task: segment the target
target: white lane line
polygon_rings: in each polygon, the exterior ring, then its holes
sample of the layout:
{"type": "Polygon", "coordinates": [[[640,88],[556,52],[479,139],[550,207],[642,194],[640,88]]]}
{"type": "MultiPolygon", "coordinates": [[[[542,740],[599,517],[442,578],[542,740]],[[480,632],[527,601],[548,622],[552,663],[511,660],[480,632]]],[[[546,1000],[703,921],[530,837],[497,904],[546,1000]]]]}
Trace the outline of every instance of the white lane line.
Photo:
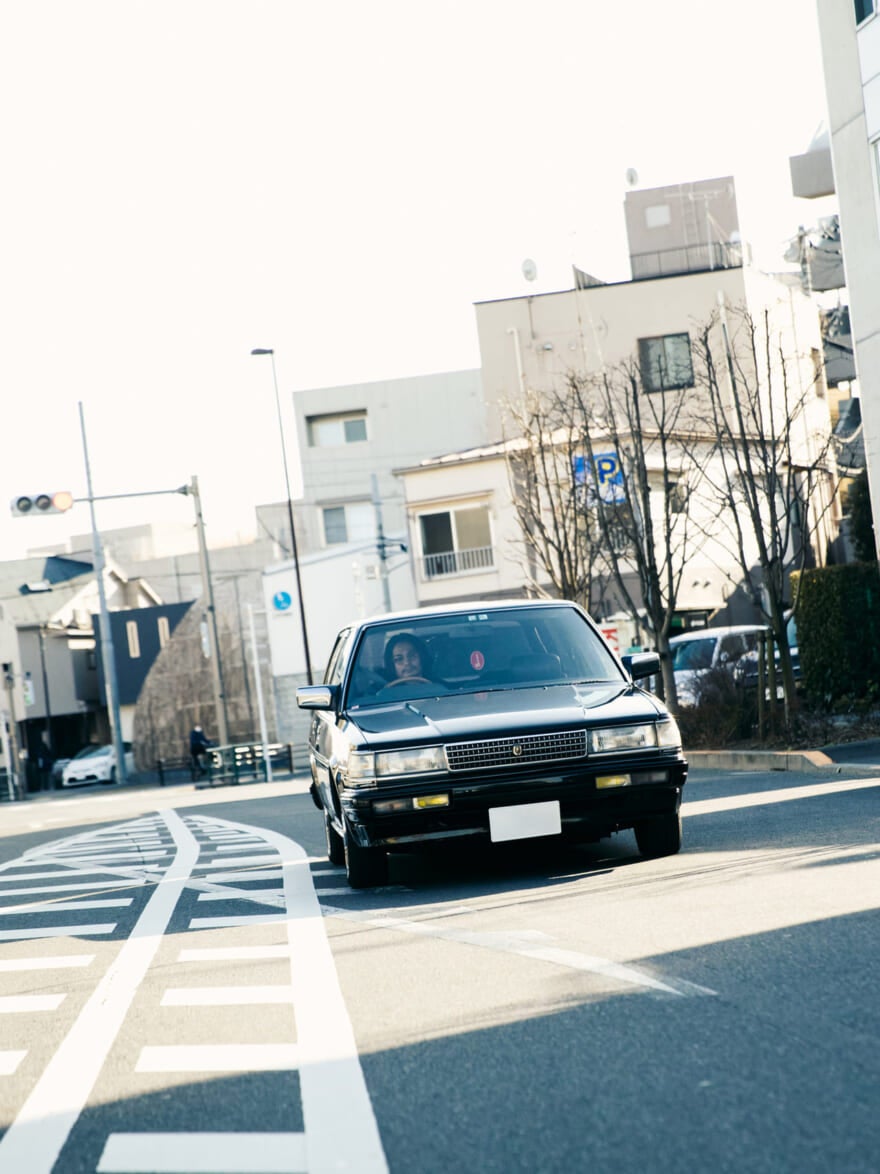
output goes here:
{"type": "Polygon", "coordinates": [[[260,946],[209,947],[182,949],[178,956],[178,961],[183,962],[238,961],[273,959],[283,958],[289,960],[290,948],[286,945],[260,946]]]}
{"type": "Polygon", "coordinates": [[[280,880],[282,876],[282,870],[279,866],[273,869],[263,870],[253,870],[243,869],[232,872],[218,873],[210,877],[212,883],[236,883],[248,880],[280,880]]]}
{"type": "Polygon", "coordinates": [[[34,886],[17,889],[0,889],[0,899],[11,896],[16,896],[49,893],[132,887],[130,881],[125,879],[115,880],[103,879],[90,882],[82,882],[69,884],[34,886]]]}
{"type": "Polygon", "coordinates": [[[202,893],[197,898],[198,902],[226,900],[243,900],[266,904],[284,906],[283,892],[280,888],[245,890],[232,888],[202,893]]]}
{"type": "Polygon", "coordinates": [[[5,1076],[14,1074],[19,1065],[27,1054],[27,1050],[0,1050],[0,1076],[5,1076]]]}
{"type": "Polygon", "coordinates": [[[293,1002],[293,991],[290,986],[280,985],[255,985],[243,986],[169,988],[165,990],[161,1002],[161,1006],[216,1006],[276,1004],[288,1004],[293,1002]]]}
{"type": "Polygon", "coordinates": [[[261,865],[267,863],[267,857],[264,853],[260,855],[243,856],[238,858],[217,860],[211,862],[201,863],[198,866],[199,871],[203,870],[222,869],[228,869],[234,866],[241,866],[253,864],[261,865]]]}
{"type": "MultiPolygon", "coordinates": [[[[257,841],[249,841],[245,842],[238,842],[233,844],[220,846],[212,849],[206,847],[206,851],[213,851],[216,856],[240,852],[244,849],[253,848],[257,848],[257,841]]],[[[266,846],[261,852],[260,858],[265,862],[275,855],[274,850],[266,846]]]]}
{"type": "MultiPolygon", "coordinates": [[[[55,871],[18,874],[10,874],[0,877],[0,885],[28,880],[47,879],[56,878],[65,879],[71,876],[99,876],[101,869],[76,869],[60,866],[55,871]]],[[[0,887],[0,893],[5,891],[0,887]]]]}
{"type": "Polygon", "coordinates": [[[620,982],[679,996],[700,995],[716,995],[715,991],[683,980],[668,978],[662,981],[642,970],[604,958],[584,954],[574,951],[530,944],[535,935],[529,933],[477,932],[376,914],[366,911],[346,910],[325,906],[324,913],[368,924],[378,928],[395,930],[421,936],[442,939],[564,966],[568,968],[601,974],[620,982]]]}
{"type": "Polygon", "coordinates": [[[876,778],[867,780],[847,780],[787,788],[768,792],[757,792],[746,794],[737,794],[727,797],[709,800],[697,800],[684,803],[681,810],[682,816],[701,815],[819,797],[825,797],[846,792],[872,788],[877,789],[880,784],[876,778]]]}
{"type": "Polygon", "coordinates": [[[88,900],[67,900],[62,898],[57,901],[46,901],[20,904],[12,906],[6,906],[0,905],[0,915],[6,915],[41,914],[49,912],[84,911],[82,910],[113,908],[127,908],[132,904],[133,898],[98,899],[88,900]]]}
{"type": "Polygon", "coordinates": [[[52,995],[34,995],[0,996],[0,1014],[30,1013],[35,1012],[56,1010],[65,998],[66,994],[54,994],[52,995]]]}
{"type": "Polygon", "coordinates": [[[0,960],[0,972],[25,971],[62,968],[85,967],[91,964],[94,960],[95,955],[65,955],[67,956],[21,958],[0,960]]]}
{"type": "Polygon", "coordinates": [[[298,1062],[298,1049],[295,1043],[281,1044],[239,1044],[146,1046],[142,1049],[135,1068],[136,1072],[231,1072],[286,1071],[296,1069],[298,1062]]]}
{"type": "Polygon", "coordinates": [[[128,1011],[135,994],[155,954],[198,855],[198,844],[174,810],[164,812],[165,822],[179,850],[160,884],[155,888],[134,927],[43,1072],[19,1112],[0,1141],[0,1171],[50,1174],[69,1134],[83,1108],[128,1011]]]}
{"type": "MultiPolygon", "coordinates": [[[[75,859],[78,864],[87,863],[99,863],[108,862],[122,865],[149,859],[153,860],[174,854],[172,849],[162,849],[141,853],[137,852],[129,853],[116,852],[112,853],[103,853],[99,852],[94,854],[78,856],[75,859]]],[[[56,857],[62,863],[64,858],[56,857]]]]}
{"type": "Polygon", "coordinates": [[[283,914],[247,915],[228,917],[202,918],[194,918],[189,921],[189,929],[210,929],[249,925],[271,924],[285,921],[287,915],[283,914]]]}
{"type": "Polygon", "coordinates": [[[112,934],[116,928],[116,923],[102,923],[98,924],[87,924],[56,926],[31,927],[12,930],[0,930],[0,941],[8,941],[57,937],[70,937],[93,936],[112,934]]]}
{"type": "Polygon", "coordinates": [[[267,842],[275,846],[282,860],[287,908],[286,928],[289,946],[306,1147],[309,1171],[356,1171],[360,1174],[387,1174],[388,1167],[361,1065],[309,867],[311,861],[301,846],[281,834],[237,824],[246,831],[261,832],[267,842]],[[345,1105],[345,1129],[339,1129],[339,1105],[345,1105]]]}
{"type": "Polygon", "coordinates": [[[149,1133],[113,1133],[109,1135],[97,1168],[98,1174],[244,1174],[307,1174],[305,1137],[300,1133],[149,1133]]]}

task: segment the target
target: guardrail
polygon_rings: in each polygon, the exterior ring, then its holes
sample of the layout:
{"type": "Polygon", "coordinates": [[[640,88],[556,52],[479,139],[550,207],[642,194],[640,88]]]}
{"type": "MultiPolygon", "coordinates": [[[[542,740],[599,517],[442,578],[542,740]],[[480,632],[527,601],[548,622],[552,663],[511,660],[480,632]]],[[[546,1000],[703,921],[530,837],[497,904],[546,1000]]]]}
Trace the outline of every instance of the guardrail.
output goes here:
{"type": "Polygon", "coordinates": [[[201,769],[195,770],[191,756],[156,759],[156,768],[159,784],[164,785],[169,774],[176,772],[186,772],[194,782],[203,779],[209,785],[216,781],[237,783],[243,778],[268,778],[268,766],[293,773],[294,765],[292,744],[267,743],[265,758],[262,743],[242,743],[208,748],[201,757],[201,769]]]}

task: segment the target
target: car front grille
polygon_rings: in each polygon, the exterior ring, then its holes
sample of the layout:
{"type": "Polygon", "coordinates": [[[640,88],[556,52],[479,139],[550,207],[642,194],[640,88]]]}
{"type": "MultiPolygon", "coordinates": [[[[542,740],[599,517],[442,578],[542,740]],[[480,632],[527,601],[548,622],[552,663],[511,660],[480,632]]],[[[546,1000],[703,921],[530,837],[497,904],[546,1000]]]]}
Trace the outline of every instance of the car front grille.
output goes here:
{"type": "Polygon", "coordinates": [[[504,738],[446,745],[447,764],[451,771],[486,769],[571,759],[585,757],[587,752],[587,735],[584,729],[576,729],[543,734],[504,738]]]}

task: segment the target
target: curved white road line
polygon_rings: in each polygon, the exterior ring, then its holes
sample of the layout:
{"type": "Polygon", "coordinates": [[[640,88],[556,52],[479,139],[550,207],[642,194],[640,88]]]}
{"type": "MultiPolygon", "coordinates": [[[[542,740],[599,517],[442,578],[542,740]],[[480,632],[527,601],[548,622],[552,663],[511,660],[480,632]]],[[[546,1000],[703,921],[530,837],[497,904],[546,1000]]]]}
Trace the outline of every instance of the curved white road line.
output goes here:
{"type": "Polygon", "coordinates": [[[0,1172],[6,1174],[50,1174],[60,1152],[87,1099],[127,1013],[134,996],[154,956],[184,886],[198,857],[199,846],[174,810],[162,813],[177,847],[176,856],[150,898],[134,928],[45,1069],[21,1109],[0,1142],[0,1172]]]}

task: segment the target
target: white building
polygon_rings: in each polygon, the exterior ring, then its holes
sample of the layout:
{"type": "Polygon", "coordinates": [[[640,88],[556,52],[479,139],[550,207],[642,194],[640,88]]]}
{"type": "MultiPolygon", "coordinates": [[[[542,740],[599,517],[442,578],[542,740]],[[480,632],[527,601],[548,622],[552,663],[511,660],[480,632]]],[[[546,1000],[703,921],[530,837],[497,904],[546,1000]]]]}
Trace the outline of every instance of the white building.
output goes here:
{"type": "Polygon", "coordinates": [[[880,17],[877,0],[818,0],[819,27],[823,58],[835,187],[840,210],[841,232],[860,397],[869,483],[875,521],[880,515],[880,281],[876,278],[880,270],[880,17]]]}

